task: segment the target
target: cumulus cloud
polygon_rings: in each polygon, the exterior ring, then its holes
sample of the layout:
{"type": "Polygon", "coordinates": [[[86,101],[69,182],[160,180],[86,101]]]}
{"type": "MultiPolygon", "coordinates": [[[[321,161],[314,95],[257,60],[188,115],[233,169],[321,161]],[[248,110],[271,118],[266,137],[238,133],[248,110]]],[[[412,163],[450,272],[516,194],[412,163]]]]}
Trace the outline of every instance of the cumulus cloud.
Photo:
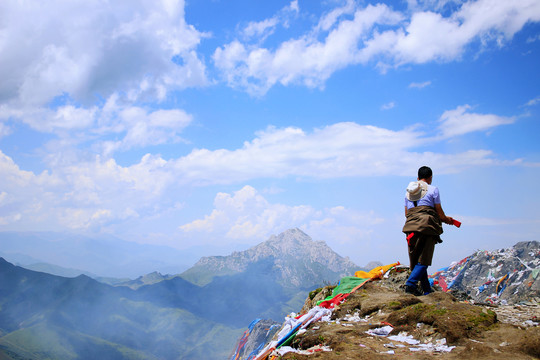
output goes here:
{"type": "Polygon", "coordinates": [[[280,129],[272,127],[258,133],[255,139],[244,143],[243,147],[235,150],[220,149],[212,151],[205,149],[197,149],[182,158],[170,161],[184,180],[201,184],[231,183],[251,180],[257,178],[283,178],[292,176],[310,178],[333,178],[361,176],[407,175],[407,169],[418,167],[423,163],[434,163],[441,164],[440,172],[450,173],[467,166],[480,165],[493,165],[498,163],[489,150],[471,150],[460,153],[448,154],[429,152],[415,152],[415,148],[437,141],[412,128],[395,131],[373,126],[350,123],[337,123],[308,132],[298,128],[289,127],[280,129]]]}
{"type": "Polygon", "coordinates": [[[35,227],[41,228],[55,225],[72,229],[88,229],[99,225],[108,224],[131,217],[137,217],[140,212],[148,216],[159,208],[154,201],[161,199],[160,203],[167,207],[168,199],[163,197],[163,191],[168,188],[174,179],[162,169],[165,164],[161,158],[148,155],[142,158],[139,163],[128,167],[122,167],[113,160],[102,160],[99,156],[93,161],[79,162],[67,165],[59,163],[52,174],[46,171],[39,174],[23,170],[8,156],[0,151],[0,172],[2,176],[3,195],[0,204],[0,210],[4,223],[8,221],[24,221],[30,230],[35,227]]]}
{"type": "Polygon", "coordinates": [[[255,237],[267,236],[277,228],[287,228],[313,214],[315,210],[308,206],[287,206],[279,204],[271,204],[251,186],[245,186],[234,194],[218,193],[214,200],[214,208],[210,214],[201,219],[194,220],[190,223],[182,225],[180,229],[186,232],[200,232],[226,234],[226,238],[239,239],[249,239],[255,237]]]}
{"type": "Polygon", "coordinates": [[[497,126],[514,123],[517,119],[514,117],[505,117],[492,114],[481,114],[468,112],[472,107],[468,105],[462,105],[464,106],[459,106],[455,109],[446,111],[442,114],[439,120],[439,129],[443,137],[451,137],[466,134],[471,132],[488,130],[497,126]]]}
{"type": "Polygon", "coordinates": [[[214,208],[210,214],[179,227],[184,233],[215,234],[225,234],[225,240],[232,239],[250,242],[254,239],[263,239],[292,227],[299,227],[316,237],[330,231],[334,234],[331,238],[337,238],[344,242],[361,239],[369,231],[365,229],[381,223],[385,220],[371,212],[358,212],[341,206],[322,209],[316,209],[311,206],[303,205],[293,206],[269,202],[253,187],[247,185],[232,194],[224,193],[218,193],[214,200],[214,208]]]}
{"type": "Polygon", "coordinates": [[[503,2],[496,0],[465,1],[461,6],[447,7],[445,2],[426,1],[419,5],[416,1],[410,3],[410,13],[394,11],[384,4],[369,5],[362,7],[350,1],[322,16],[319,22],[306,34],[286,40],[274,48],[264,47],[257,43],[243,42],[236,40],[217,48],[213,56],[214,63],[230,86],[245,90],[254,95],[261,95],[274,85],[301,84],[310,87],[322,87],[327,79],[335,72],[348,66],[373,62],[382,70],[413,63],[418,64],[436,61],[453,61],[462,57],[469,45],[477,42],[483,48],[493,44],[500,48],[530,21],[540,21],[540,4],[534,0],[526,0],[518,2],[503,2]]]}
{"type": "Polygon", "coordinates": [[[369,6],[364,9],[357,10],[354,14],[353,20],[344,20],[332,26],[332,20],[330,24],[321,26],[324,30],[328,27],[324,41],[318,41],[319,33],[313,32],[299,38],[285,41],[275,50],[268,49],[255,45],[243,44],[237,40],[218,48],[214,53],[213,58],[217,68],[221,70],[229,85],[244,88],[255,94],[261,94],[265,92],[272,86],[278,83],[285,85],[293,83],[301,83],[310,87],[321,86],[330,75],[337,70],[360,61],[355,50],[359,39],[367,34],[375,24],[394,24],[401,20],[401,15],[391,10],[385,5],[369,6]]]}
{"type": "MultiPolygon", "coordinates": [[[[198,186],[222,184],[238,184],[264,179],[296,178],[301,179],[324,179],[350,177],[391,176],[408,176],[410,170],[425,164],[438,164],[438,174],[454,173],[471,166],[526,165],[518,161],[501,163],[490,150],[474,149],[456,153],[441,153],[417,150],[441,140],[441,136],[427,136],[419,126],[397,130],[348,122],[343,122],[309,130],[293,127],[270,127],[256,133],[254,138],[235,149],[195,149],[185,156],[165,160],[159,155],[146,154],[137,162],[128,166],[121,165],[111,157],[100,155],[80,156],[72,151],[51,153],[46,161],[52,169],[39,174],[21,169],[11,157],[0,151],[0,167],[2,190],[0,197],[0,208],[3,223],[17,221],[34,226],[57,223],[67,228],[90,229],[99,226],[111,226],[126,219],[147,218],[176,208],[178,200],[175,196],[198,186]]],[[[245,187],[233,195],[224,193],[216,196],[213,211],[205,217],[184,225],[183,230],[193,232],[229,226],[226,233],[231,238],[243,238],[251,234],[268,234],[292,224],[304,223],[306,228],[324,230],[342,208],[316,209],[304,205],[292,206],[270,204],[255,188],[245,187]]],[[[103,108],[126,113],[118,116],[131,125],[123,127],[122,122],[101,124],[102,130],[131,132],[140,117],[153,126],[143,130],[151,135],[154,130],[156,142],[164,133],[185,126],[190,120],[185,114],[174,112],[148,111],[130,107],[115,109],[113,103],[103,108]]],[[[446,136],[455,136],[474,131],[484,130],[513,120],[497,116],[470,113],[467,105],[444,113],[441,117],[440,132],[446,136]]],[[[118,146],[133,146],[146,142],[135,133],[126,137],[118,146]]],[[[344,233],[360,235],[357,227],[341,224],[344,233]]]]}
{"type": "Polygon", "coordinates": [[[56,135],[39,151],[48,151],[47,160],[67,157],[85,147],[87,151],[109,157],[118,151],[182,141],[180,134],[192,121],[192,116],[181,109],[166,109],[156,110],[155,103],[164,100],[170,91],[208,85],[205,65],[196,50],[201,40],[209,35],[197,30],[185,21],[184,0],[165,0],[149,3],[145,1],[120,1],[100,3],[80,1],[65,2],[54,0],[44,4],[38,1],[0,3],[1,18],[0,31],[0,138],[11,134],[15,123],[22,122],[35,131],[56,135]]]}
{"type": "Polygon", "coordinates": [[[63,94],[68,94],[79,102],[93,103],[96,95],[106,98],[118,90],[134,98],[152,97],[162,98],[168,90],[206,84],[205,66],[194,50],[206,35],[185,22],[184,14],[184,0],[147,2],[143,1],[120,1],[100,3],[81,1],[66,2],[54,0],[43,3],[38,1],[18,2],[1,2],[0,9],[2,16],[0,51],[0,102],[39,107],[47,104],[63,94]]]}
{"type": "Polygon", "coordinates": [[[96,107],[84,108],[67,105],[60,106],[55,109],[44,107],[20,107],[10,106],[3,104],[0,108],[0,119],[17,119],[25,123],[35,130],[48,133],[76,131],[83,129],[87,129],[95,125],[96,116],[99,109],[96,107]]]}
{"type": "MultiPolygon", "coordinates": [[[[96,106],[88,108],[77,107],[73,105],[63,105],[54,109],[45,107],[35,108],[16,108],[6,105],[0,106],[0,119],[19,119],[36,131],[55,134],[59,139],[50,143],[48,150],[52,153],[58,152],[67,147],[72,148],[79,143],[89,142],[93,150],[107,157],[118,151],[126,151],[131,149],[182,141],[180,134],[193,121],[193,116],[180,109],[163,109],[153,110],[148,108],[132,105],[119,101],[118,95],[114,92],[101,108],[96,106]],[[114,135],[114,140],[107,139],[114,135]],[[53,143],[56,149],[50,148],[53,143]]],[[[9,134],[9,128],[0,122],[0,138],[3,132],[9,134]]]]}
{"type": "Polygon", "coordinates": [[[248,37],[248,38],[256,36],[259,37],[265,37],[271,34],[274,30],[278,23],[278,19],[275,17],[268,19],[258,22],[251,22],[244,28],[243,32],[244,36],[248,37]]]}
{"type": "Polygon", "coordinates": [[[53,197],[52,193],[62,186],[63,182],[61,178],[46,171],[39,174],[23,170],[9,157],[0,150],[0,174],[2,174],[0,182],[2,189],[0,197],[0,224],[7,225],[19,221],[25,216],[40,217],[43,215],[43,204],[53,197]]]}
{"type": "Polygon", "coordinates": [[[358,10],[354,15],[354,21],[343,21],[331,28],[323,41],[318,41],[318,33],[311,33],[302,37],[285,41],[274,51],[254,45],[245,44],[235,41],[218,48],[213,56],[216,67],[222,71],[229,85],[244,88],[254,94],[262,94],[275,84],[279,83],[285,85],[293,83],[301,83],[310,87],[321,86],[330,76],[335,71],[358,61],[355,57],[356,42],[377,23],[388,24],[397,22],[400,16],[385,5],[370,6],[365,9],[358,10]]]}
{"type": "Polygon", "coordinates": [[[112,141],[100,140],[96,141],[94,147],[99,149],[102,154],[109,156],[117,150],[125,151],[130,149],[181,141],[180,133],[192,122],[193,116],[180,109],[158,110],[151,110],[136,106],[124,106],[116,104],[116,97],[112,96],[109,100],[101,112],[100,120],[93,132],[98,133],[101,139],[104,135],[113,134],[123,135],[123,139],[112,141]]]}

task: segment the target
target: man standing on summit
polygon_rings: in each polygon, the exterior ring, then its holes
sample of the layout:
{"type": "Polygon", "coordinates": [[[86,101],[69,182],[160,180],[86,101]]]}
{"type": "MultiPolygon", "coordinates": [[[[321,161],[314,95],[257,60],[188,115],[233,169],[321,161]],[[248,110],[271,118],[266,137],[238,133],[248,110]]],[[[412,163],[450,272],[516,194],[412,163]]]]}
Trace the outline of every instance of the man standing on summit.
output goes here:
{"type": "Polygon", "coordinates": [[[403,231],[407,236],[411,273],[406,283],[405,290],[408,293],[419,295],[417,288],[417,283],[420,282],[424,295],[430,294],[431,288],[427,273],[427,269],[431,264],[434,252],[435,244],[442,242],[439,236],[443,233],[442,222],[452,224],[454,220],[450,217],[446,216],[442,208],[439,192],[438,188],[431,185],[433,176],[432,170],[426,166],[422,166],[418,171],[418,181],[412,182],[408,185],[405,198],[405,212],[406,220],[403,231]]]}

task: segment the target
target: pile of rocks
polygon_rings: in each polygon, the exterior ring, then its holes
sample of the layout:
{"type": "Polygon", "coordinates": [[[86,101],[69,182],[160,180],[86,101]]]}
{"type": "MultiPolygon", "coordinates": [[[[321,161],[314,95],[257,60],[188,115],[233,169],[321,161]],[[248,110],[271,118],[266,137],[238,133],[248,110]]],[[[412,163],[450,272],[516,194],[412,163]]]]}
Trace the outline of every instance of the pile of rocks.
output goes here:
{"type": "Polygon", "coordinates": [[[476,303],[484,303],[505,305],[524,304],[540,304],[540,244],[537,240],[528,242],[520,242],[509,248],[492,251],[478,251],[470,256],[435,273],[431,277],[443,290],[465,294],[476,303]]]}

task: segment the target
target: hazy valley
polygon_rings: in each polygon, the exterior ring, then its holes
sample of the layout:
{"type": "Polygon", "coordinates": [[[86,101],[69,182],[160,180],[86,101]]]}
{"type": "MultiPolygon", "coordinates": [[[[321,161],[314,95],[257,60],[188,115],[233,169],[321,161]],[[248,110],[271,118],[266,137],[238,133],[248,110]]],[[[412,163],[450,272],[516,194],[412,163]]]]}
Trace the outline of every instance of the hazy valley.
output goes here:
{"type": "Polygon", "coordinates": [[[335,282],[341,277],[360,268],[333,252],[324,242],[316,242],[298,229],[291,229],[250,249],[227,256],[203,258],[190,269],[179,275],[164,275],[153,273],[131,280],[115,280],[116,286],[100,282],[85,275],[69,278],[33,271],[16,266],[2,259],[0,269],[0,351],[8,358],[55,358],[70,359],[81,358],[94,359],[98,357],[128,359],[154,358],[209,359],[226,357],[243,328],[254,319],[261,317],[279,320],[285,315],[302,305],[307,291],[315,287],[335,282]]]}

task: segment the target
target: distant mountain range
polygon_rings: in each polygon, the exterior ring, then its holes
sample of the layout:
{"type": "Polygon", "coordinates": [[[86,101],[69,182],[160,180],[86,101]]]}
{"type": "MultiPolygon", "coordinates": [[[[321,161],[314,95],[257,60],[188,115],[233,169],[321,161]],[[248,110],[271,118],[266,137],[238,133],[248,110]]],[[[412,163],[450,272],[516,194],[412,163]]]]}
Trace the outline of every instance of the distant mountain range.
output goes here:
{"type": "Polygon", "coordinates": [[[261,317],[279,320],[302,304],[305,298],[305,290],[335,282],[343,275],[349,275],[361,268],[332,251],[324,242],[316,242],[298,229],[291,229],[243,252],[236,252],[229,256],[203,258],[192,268],[178,276],[162,275],[158,272],[114,286],[104,284],[84,275],[73,278],[67,278],[21,268],[0,258],[0,359],[44,359],[49,358],[70,359],[223,359],[231,350],[230,346],[251,320],[261,317]]]}
{"type": "Polygon", "coordinates": [[[13,263],[25,266],[41,266],[40,270],[63,276],[71,276],[76,273],[88,275],[95,278],[99,277],[122,278],[135,278],[143,274],[158,271],[164,273],[176,274],[186,270],[200,258],[192,251],[179,250],[164,246],[136,243],[119,239],[111,236],[91,237],[75,234],[70,234],[51,232],[0,232],[0,256],[13,263]]]}
{"type": "MultiPolygon", "coordinates": [[[[23,269],[0,259],[0,359],[160,359],[177,358],[192,359],[219,356],[215,349],[219,347],[213,334],[218,334],[224,339],[238,333],[233,327],[200,317],[180,307],[165,307],[147,293],[142,295],[126,287],[115,287],[100,283],[84,275],[74,278],[65,278],[23,269]]],[[[183,292],[177,295],[187,297],[189,293],[183,292]]]]}

